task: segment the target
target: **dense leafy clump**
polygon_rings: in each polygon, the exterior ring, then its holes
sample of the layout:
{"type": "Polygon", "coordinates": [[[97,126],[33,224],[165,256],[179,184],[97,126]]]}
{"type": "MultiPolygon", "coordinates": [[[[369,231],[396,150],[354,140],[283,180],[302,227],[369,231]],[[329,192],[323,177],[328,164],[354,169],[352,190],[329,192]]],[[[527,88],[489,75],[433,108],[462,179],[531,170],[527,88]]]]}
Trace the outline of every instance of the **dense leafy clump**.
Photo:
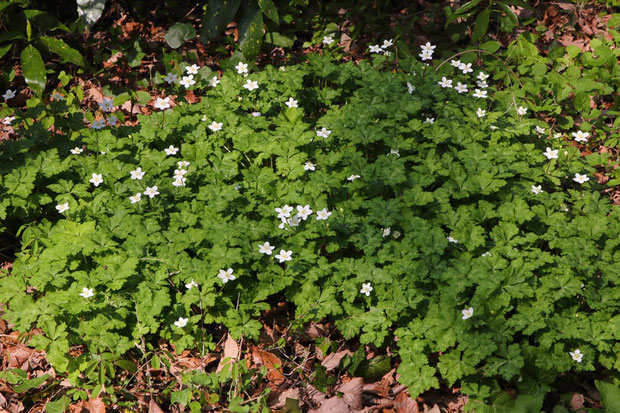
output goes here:
{"type": "MultiPolygon", "coordinates": [[[[300,321],[333,318],[345,338],[358,337],[363,344],[397,346],[402,381],[416,394],[441,384],[461,383],[464,392],[489,397],[500,379],[535,386],[547,392],[560,372],[605,369],[615,375],[620,369],[620,288],[620,215],[601,194],[593,173],[602,156],[580,157],[578,149],[559,139],[546,142],[534,128],[549,128],[540,121],[516,114],[512,91],[488,88],[488,98],[476,98],[439,85],[442,76],[418,61],[378,55],[372,62],[336,64],[327,56],[310,55],[308,63],[279,70],[272,67],[245,77],[228,70],[213,87],[206,87],[200,104],[184,104],[141,118],[138,126],[96,130],[83,127],[76,113],[57,123],[57,134],[31,122],[20,141],[2,144],[2,214],[29,222],[21,230],[22,249],[10,275],[0,279],[0,301],[9,303],[6,315],[22,332],[37,324],[45,334],[31,340],[46,352],[55,369],[76,372],[85,367],[69,355],[70,346],[81,345],[92,354],[109,353],[119,357],[143,340],[169,339],[179,349],[213,346],[211,332],[221,324],[236,337],[257,338],[261,325],[256,318],[278,298],[293,302],[300,321]]],[[[478,70],[466,75],[452,75],[454,82],[473,83],[478,70]]]]}

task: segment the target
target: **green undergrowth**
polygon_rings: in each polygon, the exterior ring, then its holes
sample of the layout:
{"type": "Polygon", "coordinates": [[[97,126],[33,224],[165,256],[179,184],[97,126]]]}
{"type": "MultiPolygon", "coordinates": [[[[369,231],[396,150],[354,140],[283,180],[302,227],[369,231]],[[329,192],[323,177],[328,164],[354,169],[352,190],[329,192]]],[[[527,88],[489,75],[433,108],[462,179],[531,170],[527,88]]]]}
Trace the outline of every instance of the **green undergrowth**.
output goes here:
{"type": "Polygon", "coordinates": [[[388,346],[398,352],[400,380],[414,396],[439,386],[459,386],[481,410],[483,403],[506,400],[505,385],[516,387],[527,402],[542,406],[545,394],[557,392],[558,381],[569,375],[617,380],[620,369],[620,288],[620,212],[608,201],[594,175],[607,158],[597,153],[582,157],[578,148],[545,134],[576,132],[575,127],[558,128],[515,110],[519,106],[532,107],[517,88],[506,88],[489,78],[488,99],[471,96],[480,68],[464,75],[447,64],[438,72],[416,59],[381,55],[358,64],[335,62],[329,53],[308,56],[308,62],[280,70],[271,66],[245,77],[228,69],[214,88],[198,74],[194,92],[203,98],[193,105],[178,99],[175,107],[140,117],[137,127],[85,128],[81,112],[68,107],[74,92],[44,108],[34,101],[22,116],[21,139],[0,144],[0,210],[5,232],[17,231],[21,246],[11,272],[0,279],[0,301],[8,304],[5,315],[20,332],[36,327],[43,331],[29,342],[46,352],[51,365],[79,387],[94,358],[121,359],[144,344],[166,339],[178,350],[210,351],[216,347],[216,326],[223,326],[235,339],[257,340],[262,326],[257,318],[279,298],[293,303],[299,323],[331,318],[345,338],[381,348],[388,346]],[[445,75],[470,86],[465,95],[438,84],[445,75]],[[53,130],[42,120],[50,111],[56,117],[53,130]],[[78,358],[69,353],[74,345],[84,350],[78,358]],[[259,88],[250,91],[243,86],[255,80],[259,88]],[[131,179],[138,167],[145,175],[131,179]]]}

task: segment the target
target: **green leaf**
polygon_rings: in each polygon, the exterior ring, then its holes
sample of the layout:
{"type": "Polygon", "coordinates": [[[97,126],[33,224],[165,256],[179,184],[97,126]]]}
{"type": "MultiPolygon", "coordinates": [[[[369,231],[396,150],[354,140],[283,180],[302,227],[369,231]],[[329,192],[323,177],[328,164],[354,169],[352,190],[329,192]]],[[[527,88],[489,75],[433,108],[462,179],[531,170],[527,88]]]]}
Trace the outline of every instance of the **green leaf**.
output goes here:
{"type": "Polygon", "coordinates": [[[486,7],[482,12],[480,12],[476,18],[472,35],[472,41],[477,41],[487,32],[489,21],[491,9],[486,7]]]}
{"type": "Polygon", "coordinates": [[[61,39],[45,36],[41,36],[40,39],[45,46],[52,52],[60,56],[64,61],[73,63],[82,67],[85,65],[85,61],[82,55],[77,50],[72,48],[68,45],[61,39]]]}
{"type": "Polygon", "coordinates": [[[39,387],[41,385],[50,378],[50,374],[44,374],[44,375],[28,380],[19,385],[14,387],[13,391],[20,393],[25,392],[31,389],[39,387]]]}
{"type": "Polygon", "coordinates": [[[616,386],[611,383],[595,380],[595,385],[599,392],[601,396],[601,403],[608,413],[620,413],[620,387],[616,386]]]}
{"type": "Polygon", "coordinates": [[[68,32],[70,32],[69,28],[54,17],[47,13],[39,10],[28,9],[23,11],[24,14],[29,21],[30,21],[41,30],[46,31],[62,30],[68,32]]]}
{"type": "Polygon", "coordinates": [[[465,4],[455,11],[454,14],[462,15],[470,10],[480,3],[483,0],[473,0],[465,4]]]}
{"type": "Polygon", "coordinates": [[[164,38],[167,43],[171,48],[176,49],[181,46],[184,42],[193,38],[196,36],[196,31],[192,25],[188,23],[175,23],[168,31],[164,37],[164,38]]]}
{"type": "Polygon", "coordinates": [[[279,24],[279,18],[277,10],[273,2],[273,0],[258,0],[258,3],[263,13],[276,24],[279,24]]]}
{"type": "Polygon", "coordinates": [[[45,66],[40,53],[34,46],[29,45],[24,48],[21,54],[22,70],[25,81],[36,94],[40,96],[45,88],[46,82],[46,75],[45,66]]]}
{"type": "Polygon", "coordinates": [[[262,13],[257,3],[253,3],[251,2],[244,7],[242,11],[239,23],[239,42],[240,48],[245,58],[252,59],[258,54],[262,42],[263,32],[263,20],[262,13]]]}
{"type": "Polygon", "coordinates": [[[203,16],[200,37],[201,35],[201,41],[204,43],[218,36],[233,19],[239,7],[241,0],[209,0],[208,6],[204,15],[203,16]]]}
{"type": "Polygon", "coordinates": [[[270,43],[278,47],[289,48],[293,46],[295,39],[290,37],[285,36],[277,32],[270,32],[265,35],[265,42],[270,43]]]}
{"type": "Polygon", "coordinates": [[[576,110],[582,114],[586,114],[589,113],[590,109],[590,100],[589,96],[585,93],[576,93],[575,96],[573,100],[573,104],[576,110]]]}
{"type": "Polygon", "coordinates": [[[53,402],[50,402],[46,404],[46,413],[65,413],[68,408],[70,404],[70,400],[67,396],[62,396],[60,399],[53,402]]]}
{"type": "Polygon", "coordinates": [[[183,406],[185,406],[190,403],[191,397],[191,389],[187,388],[187,389],[172,392],[171,397],[171,404],[177,403],[183,406]]]}
{"type": "Polygon", "coordinates": [[[138,104],[142,105],[146,105],[151,99],[151,95],[146,91],[139,90],[135,92],[137,99],[138,104]]]}
{"type": "Polygon", "coordinates": [[[12,45],[13,44],[8,44],[0,48],[0,59],[11,49],[12,45]]]}
{"type": "Polygon", "coordinates": [[[128,360],[124,359],[120,359],[115,362],[116,365],[129,372],[133,374],[135,374],[136,373],[138,369],[136,365],[132,362],[128,360]]]}
{"type": "Polygon", "coordinates": [[[506,14],[511,21],[516,25],[520,24],[518,18],[511,8],[507,5],[501,2],[498,3],[498,4],[506,14]]]}

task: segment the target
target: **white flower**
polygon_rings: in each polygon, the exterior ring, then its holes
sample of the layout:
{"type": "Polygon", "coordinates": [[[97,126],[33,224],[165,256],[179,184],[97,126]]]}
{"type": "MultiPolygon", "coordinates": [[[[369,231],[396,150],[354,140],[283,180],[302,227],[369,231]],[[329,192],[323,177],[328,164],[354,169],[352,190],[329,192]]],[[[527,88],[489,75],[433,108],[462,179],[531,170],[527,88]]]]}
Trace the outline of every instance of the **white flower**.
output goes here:
{"type": "Polygon", "coordinates": [[[370,296],[371,291],[373,291],[373,286],[372,288],[371,283],[363,283],[360,292],[361,294],[365,294],[366,296],[370,296]]]}
{"type": "Polygon", "coordinates": [[[245,86],[244,84],[243,87],[250,91],[254,90],[258,88],[258,83],[257,81],[253,81],[247,78],[245,86]]]}
{"type": "Polygon", "coordinates": [[[582,175],[578,173],[576,173],[574,179],[573,177],[573,181],[577,182],[581,184],[585,183],[585,182],[589,181],[589,177],[588,176],[584,174],[582,175]]]}
{"type": "Polygon", "coordinates": [[[536,195],[540,194],[540,193],[544,192],[541,185],[536,186],[534,185],[531,186],[531,191],[536,195]]]}
{"type": "Polygon", "coordinates": [[[369,48],[370,53],[379,53],[383,51],[379,45],[371,45],[369,48]]]}
{"type": "Polygon", "coordinates": [[[238,191],[239,190],[243,187],[239,184],[235,184],[233,187],[233,189],[238,191]]]}
{"type": "Polygon", "coordinates": [[[490,125],[492,126],[489,126],[489,129],[493,131],[497,130],[498,128],[498,127],[494,125],[490,125]]]}
{"type": "Polygon", "coordinates": [[[315,171],[315,166],[312,162],[308,161],[309,162],[306,162],[304,166],[304,170],[308,170],[315,171]]]}
{"type": "Polygon", "coordinates": [[[174,322],[174,326],[179,327],[177,328],[182,328],[186,326],[188,322],[188,318],[179,317],[179,319],[178,320],[174,322]]]}
{"type": "Polygon", "coordinates": [[[451,60],[450,65],[451,63],[451,66],[459,68],[458,67],[463,63],[459,60],[451,60]]]}
{"type": "Polygon", "coordinates": [[[573,139],[578,142],[587,142],[588,140],[587,138],[591,135],[587,132],[584,132],[580,130],[576,132],[572,132],[572,136],[576,139],[573,139]]]}
{"type": "Polygon", "coordinates": [[[64,95],[63,95],[57,91],[54,91],[51,96],[52,99],[58,101],[62,101],[64,99],[64,95]]]}
{"type": "Polygon", "coordinates": [[[578,349],[573,350],[575,351],[569,352],[569,353],[574,361],[581,363],[583,357],[583,353],[578,349]]]}
{"type": "Polygon", "coordinates": [[[462,63],[458,68],[465,74],[472,72],[473,72],[472,65],[472,63],[467,63],[469,64],[462,63]]]}
{"type": "Polygon", "coordinates": [[[421,51],[423,52],[419,54],[419,57],[421,57],[421,60],[424,61],[428,60],[432,60],[432,56],[433,54],[432,50],[431,52],[425,51],[421,51]]]}
{"type": "Polygon", "coordinates": [[[458,82],[456,87],[454,89],[459,93],[463,93],[468,92],[468,89],[466,84],[462,84],[461,82],[458,82]]]}
{"type": "Polygon", "coordinates": [[[473,316],[474,311],[473,307],[469,307],[468,309],[463,309],[462,312],[463,316],[462,317],[463,320],[467,319],[473,316]]]}
{"type": "Polygon", "coordinates": [[[390,152],[390,154],[397,155],[395,156],[400,157],[400,155],[399,150],[395,149],[391,149],[390,152]]]}
{"type": "Polygon", "coordinates": [[[190,162],[186,161],[178,161],[177,164],[179,168],[184,168],[190,165],[190,162]]]}
{"type": "Polygon", "coordinates": [[[196,83],[192,74],[188,76],[183,76],[181,82],[180,80],[180,84],[186,88],[188,88],[196,83]]]}
{"type": "Polygon", "coordinates": [[[154,108],[162,110],[170,108],[170,99],[171,98],[167,97],[163,99],[159,97],[158,97],[154,105],[154,108]]]}
{"type": "Polygon", "coordinates": [[[278,218],[281,219],[290,217],[292,215],[290,214],[293,210],[293,207],[289,206],[286,204],[281,208],[275,208],[275,211],[278,212],[278,218]]]}
{"type": "Polygon", "coordinates": [[[392,236],[396,239],[400,237],[401,235],[402,234],[398,231],[394,231],[392,234],[392,236]]]}
{"type": "Polygon", "coordinates": [[[305,221],[309,215],[313,212],[310,208],[309,205],[301,206],[303,205],[297,205],[296,209],[298,210],[298,214],[296,216],[300,218],[305,221]]]}
{"type": "Polygon", "coordinates": [[[526,114],[528,109],[524,107],[520,106],[516,109],[516,111],[519,116],[522,116],[526,114]]]}
{"type": "Polygon", "coordinates": [[[182,187],[186,185],[186,178],[180,177],[175,177],[175,178],[172,183],[173,186],[178,187],[182,187]]]}
{"type": "Polygon", "coordinates": [[[176,169],[174,172],[174,177],[177,178],[183,178],[185,174],[187,174],[188,171],[184,169],[176,169]]]}
{"type": "Polygon", "coordinates": [[[17,117],[13,116],[8,116],[4,118],[3,117],[2,124],[5,125],[10,125],[12,122],[17,117]]]}
{"type": "Polygon", "coordinates": [[[141,193],[137,193],[133,196],[130,196],[129,199],[132,205],[140,201],[141,199],[141,193]]]}
{"type": "Polygon", "coordinates": [[[211,131],[216,132],[222,129],[223,123],[219,123],[215,121],[213,121],[208,127],[211,131]]]}
{"type": "Polygon", "coordinates": [[[439,82],[437,83],[443,88],[452,88],[452,80],[445,77],[442,77],[442,80],[439,82]]]}
{"type": "Polygon", "coordinates": [[[116,124],[118,120],[116,116],[112,115],[113,116],[108,117],[107,122],[109,126],[116,126],[116,124]]]}
{"type": "Polygon", "coordinates": [[[273,250],[275,249],[275,247],[270,245],[271,244],[267,241],[263,244],[259,244],[259,253],[265,254],[267,255],[271,255],[273,250]]]}
{"type": "Polygon", "coordinates": [[[16,96],[16,91],[10,90],[12,89],[7,89],[3,95],[1,96],[3,97],[5,101],[7,101],[11,99],[16,96]]]}
{"type": "Polygon", "coordinates": [[[285,105],[290,108],[298,108],[298,101],[296,100],[292,97],[291,96],[287,102],[285,102],[285,105]]]}
{"type": "Polygon", "coordinates": [[[132,171],[130,171],[131,179],[134,179],[141,180],[145,174],[146,173],[141,170],[141,167],[138,167],[136,170],[132,171]]]}
{"type": "Polygon", "coordinates": [[[262,116],[262,113],[260,112],[253,112],[251,113],[253,117],[258,117],[262,116]]]}
{"type": "Polygon", "coordinates": [[[431,44],[432,43],[428,42],[424,45],[420,45],[421,48],[423,52],[434,53],[434,48],[435,50],[436,46],[431,44]]]}
{"type": "Polygon", "coordinates": [[[424,123],[433,124],[435,119],[434,118],[430,118],[428,117],[426,118],[424,123]]]}
{"type": "Polygon", "coordinates": [[[489,76],[490,75],[483,73],[485,72],[481,72],[477,75],[477,79],[479,79],[481,81],[485,81],[489,76]]]}
{"type": "Polygon", "coordinates": [[[170,84],[175,83],[177,82],[178,78],[177,74],[171,73],[166,73],[168,74],[164,77],[164,81],[170,84]]]}
{"type": "Polygon", "coordinates": [[[324,36],[323,39],[323,44],[330,45],[334,42],[334,37],[333,39],[332,35],[328,35],[330,36],[324,36]]]}
{"type": "Polygon", "coordinates": [[[416,90],[416,87],[409,82],[407,82],[408,93],[411,94],[416,90]]]}
{"type": "Polygon", "coordinates": [[[479,119],[480,118],[481,118],[485,116],[486,114],[486,110],[481,109],[483,108],[478,108],[476,112],[476,113],[479,119]]]}
{"type": "Polygon", "coordinates": [[[492,252],[488,251],[484,253],[480,256],[484,257],[491,256],[491,253],[492,252]]]}
{"type": "Polygon", "coordinates": [[[481,81],[479,80],[475,82],[479,88],[484,89],[488,87],[488,85],[486,81],[481,81]]]}
{"type": "Polygon", "coordinates": [[[544,134],[545,132],[545,128],[539,127],[541,126],[536,126],[535,129],[538,134],[544,134]]]}
{"type": "Polygon", "coordinates": [[[158,192],[158,187],[156,186],[152,186],[154,187],[147,187],[143,193],[148,196],[152,199],[153,198],[157,195],[161,193],[158,192]]]}
{"type": "Polygon", "coordinates": [[[83,152],[83,149],[79,148],[80,147],[76,147],[70,150],[72,151],[70,151],[72,154],[77,155],[83,152]]]}
{"type": "Polygon", "coordinates": [[[458,243],[459,241],[454,238],[450,236],[447,237],[447,238],[450,243],[458,243]]]}
{"type": "Polygon", "coordinates": [[[185,69],[188,75],[198,74],[198,70],[201,68],[198,65],[194,64],[190,66],[186,66],[185,69]]]}
{"type": "Polygon", "coordinates": [[[561,133],[554,133],[553,138],[556,139],[560,138],[562,135],[561,133]]]}
{"type": "Polygon", "coordinates": [[[330,136],[331,132],[330,130],[327,130],[324,126],[321,130],[317,131],[316,130],[316,135],[325,139],[326,139],[330,136]]]}
{"type": "Polygon", "coordinates": [[[213,77],[209,82],[209,86],[215,88],[220,82],[220,81],[217,76],[213,76],[213,77]]]}
{"type": "Polygon", "coordinates": [[[300,217],[298,215],[288,218],[281,218],[281,222],[278,227],[281,229],[285,229],[287,230],[289,229],[285,227],[285,224],[287,224],[291,227],[295,227],[299,225],[301,221],[300,217]]]}
{"type": "Polygon", "coordinates": [[[388,228],[382,228],[381,233],[382,231],[382,236],[385,237],[390,235],[391,231],[391,227],[386,227],[388,228]]]}
{"type": "Polygon", "coordinates": [[[68,201],[67,203],[55,205],[57,206],[55,208],[59,211],[57,212],[62,213],[68,210],[69,208],[69,206],[68,201]]]}
{"type": "Polygon", "coordinates": [[[353,181],[356,179],[361,178],[360,175],[352,175],[348,177],[347,180],[352,182],[353,181]]]}
{"type": "Polygon", "coordinates": [[[235,70],[236,68],[238,74],[247,74],[248,72],[248,64],[241,62],[240,62],[235,66],[235,70]]]}
{"type": "Polygon", "coordinates": [[[282,249],[283,250],[280,250],[279,254],[275,255],[275,258],[279,260],[279,263],[282,263],[286,261],[290,261],[292,258],[292,250],[286,251],[282,249]]]}
{"type": "Polygon", "coordinates": [[[94,120],[91,125],[91,128],[96,130],[101,129],[105,127],[105,120],[101,119],[96,119],[98,120],[94,120]]]}
{"type": "Polygon", "coordinates": [[[473,96],[477,98],[487,98],[487,91],[485,90],[475,89],[475,93],[473,93],[473,96]]]}
{"type": "Polygon", "coordinates": [[[106,111],[111,111],[113,107],[113,100],[104,97],[102,101],[103,102],[99,102],[99,106],[101,110],[106,111]]]}
{"type": "Polygon", "coordinates": [[[542,154],[549,159],[557,159],[559,150],[553,150],[549,147],[547,147],[545,152],[542,154]]]}
{"type": "Polygon", "coordinates": [[[228,281],[235,280],[236,278],[233,274],[233,269],[231,268],[226,269],[228,270],[219,270],[218,277],[219,278],[224,282],[222,283],[227,283],[228,281]]]}
{"type": "Polygon", "coordinates": [[[93,296],[94,294],[94,289],[91,288],[83,287],[82,291],[79,295],[85,298],[89,298],[93,296]]]}
{"type": "Polygon", "coordinates": [[[194,279],[192,279],[189,283],[185,284],[186,289],[189,290],[190,290],[195,287],[196,288],[198,288],[198,284],[196,283],[194,279]]]}
{"type": "Polygon", "coordinates": [[[316,220],[327,220],[332,213],[327,210],[327,208],[323,208],[323,209],[316,212],[316,220]]]}
{"type": "Polygon", "coordinates": [[[98,185],[104,182],[103,181],[102,174],[100,174],[92,173],[92,178],[88,181],[90,182],[96,187],[100,186],[98,185]]]}
{"type": "Polygon", "coordinates": [[[163,149],[167,156],[174,155],[180,150],[172,145],[168,146],[170,147],[163,149]]]}
{"type": "Polygon", "coordinates": [[[383,41],[383,45],[380,47],[383,49],[385,49],[393,45],[393,39],[388,39],[390,40],[385,40],[383,41]]]}

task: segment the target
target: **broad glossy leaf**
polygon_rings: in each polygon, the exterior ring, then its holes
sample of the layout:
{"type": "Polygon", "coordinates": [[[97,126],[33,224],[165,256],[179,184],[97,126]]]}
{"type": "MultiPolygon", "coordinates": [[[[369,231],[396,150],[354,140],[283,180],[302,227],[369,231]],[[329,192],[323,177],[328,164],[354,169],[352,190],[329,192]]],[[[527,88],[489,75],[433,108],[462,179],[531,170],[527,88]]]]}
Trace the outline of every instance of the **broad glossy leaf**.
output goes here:
{"type": "Polygon", "coordinates": [[[226,25],[232,21],[239,7],[241,0],[209,0],[207,9],[202,19],[202,25],[200,34],[202,43],[205,43],[219,35],[225,29],[226,25]]]}
{"type": "Polygon", "coordinates": [[[239,42],[240,48],[244,56],[248,59],[252,59],[259,53],[261,44],[262,44],[263,30],[263,18],[262,13],[257,3],[250,3],[243,8],[239,23],[239,42]]]}
{"type": "Polygon", "coordinates": [[[258,0],[258,3],[263,13],[276,24],[279,24],[279,18],[277,10],[273,2],[273,0],[258,0]]]}
{"type": "Polygon", "coordinates": [[[29,45],[21,52],[22,71],[26,82],[37,95],[41,95],[46,85],[46,75],[45,66],[40,53],[34,46],[29,45]]]}
{"type": "Polygon", "coordinates": [[[80,66],[84,66],[85,62],[84,58],[77,50],[72,48],[68,45],[61,39],[45,36],[41,36],[40,40],[45,44],[50,51],[56,54],[61,57],[65,61],[70,62],[80,66]]]}
{"type": "Polygon", "coordinates": [[[186,41],[191,39],[195,37],[196,31],[192,25],[188,23],[175,23],[168,31],[164,37],[164,38],[167,43],[171,48],[175,49],[179,47],[186,41]]]}

